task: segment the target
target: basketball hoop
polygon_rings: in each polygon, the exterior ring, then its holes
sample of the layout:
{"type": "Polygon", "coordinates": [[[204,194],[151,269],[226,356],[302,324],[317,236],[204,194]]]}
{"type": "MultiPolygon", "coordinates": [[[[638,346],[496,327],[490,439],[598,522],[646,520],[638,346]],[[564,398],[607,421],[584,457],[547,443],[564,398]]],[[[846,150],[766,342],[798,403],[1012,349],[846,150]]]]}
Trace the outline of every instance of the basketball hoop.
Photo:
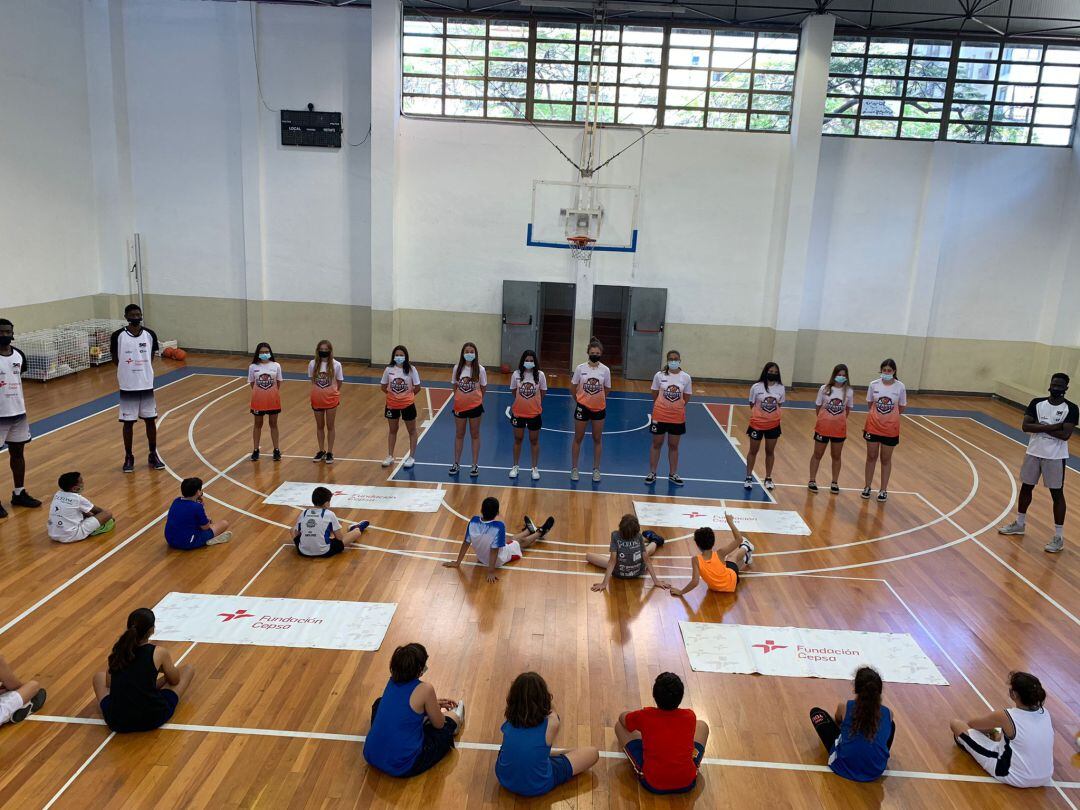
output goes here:
{"type": "Polygon", "coordinates": [[[593,237],[582,235],[567,237],[572,258],[589,264],[596,241],[593,237]]]}

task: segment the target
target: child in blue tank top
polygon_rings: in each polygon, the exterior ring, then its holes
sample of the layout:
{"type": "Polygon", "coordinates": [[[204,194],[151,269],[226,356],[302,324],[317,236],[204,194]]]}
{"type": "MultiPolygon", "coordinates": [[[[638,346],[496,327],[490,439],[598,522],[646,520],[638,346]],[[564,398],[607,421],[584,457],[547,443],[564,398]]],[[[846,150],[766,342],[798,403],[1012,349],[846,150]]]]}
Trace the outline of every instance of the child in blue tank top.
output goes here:
{"type": "Polygon", "coordinates": [[[881,704],[882,682],[879,674],[870,667],[861,667],[856,673],[854,681],[855,700],[838,705],[834,720],[825,710],[815,707],[810,714],[812,723],[829,755],[828,765],[836,774],[853,781],[868,782],[878,779],[886,769],[895,733],[895,724],[890,710],[881,704]]]}
{"type": "Polygon", "coordinates": [[[545,794],[591,767],[598,761],[599,753],[596,748],[589,747],[568,750],[561,754],[552,755],[550,750],[561,720],[552,708],[552,696],[543,678],[536,672],[527,672],[518,676],[512,684],[507,696],[505,715],[506,721],[502,725],[503,742],[495,765],[495,774],[500,784],[509,791],[522,796],[533,797],[545,794]]]}

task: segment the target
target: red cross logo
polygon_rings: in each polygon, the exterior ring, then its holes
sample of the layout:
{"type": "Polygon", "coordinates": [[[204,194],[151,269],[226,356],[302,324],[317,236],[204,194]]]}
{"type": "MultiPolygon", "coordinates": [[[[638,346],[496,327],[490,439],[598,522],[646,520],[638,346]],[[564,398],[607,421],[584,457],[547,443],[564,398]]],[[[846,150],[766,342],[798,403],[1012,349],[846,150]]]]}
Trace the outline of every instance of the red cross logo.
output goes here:
{"type": "Polygon", "coordinates": [[[699,513],[695,511],[688,513],[684,513],[687,517],[694,518],[698,518],[707,516],[703,513],[699,513]]]}
{"type": "Polygon", "coordinates": [[[216,615],[224,617],[222,622],[228,622],[235,619],[250,618],[254,616],[245,609],[241,609],[233,613],[220,613],[216,615]]]}
{"type": "Polygon", "coordinates": [[[768,653],[776,649],[783,649],[787,648],[787,645],[778,645],[772,640],[767,640],[762,644],[755,644],[750,646],[754,647],[758,647],[762,648],[764,653],[768,653]]]}
{"type": "Polygon", "coordinates": [[[338,490],[338,491],[331,492],[333,496],[339,496],[347,494],[343,491],[338,490]]]}
{"type": "Polygon", "coordinates": [[[125,360],[126,365],[127,364],[130,364],[135,361],[131,358],[130,357],[125,360]]]}

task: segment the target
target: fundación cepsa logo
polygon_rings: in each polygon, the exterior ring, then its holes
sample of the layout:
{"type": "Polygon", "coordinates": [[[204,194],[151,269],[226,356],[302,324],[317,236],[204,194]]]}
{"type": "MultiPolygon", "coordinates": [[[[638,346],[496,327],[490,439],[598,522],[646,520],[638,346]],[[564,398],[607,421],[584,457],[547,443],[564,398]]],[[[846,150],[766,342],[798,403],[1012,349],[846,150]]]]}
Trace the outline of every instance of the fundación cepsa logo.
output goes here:
{"type": "Polygon", "coordinates": [[[776,649],[786,649],[788,645],[778,645],[772,640],[766,640],[764,643],[754,644],[753,647],[760,647],[766,655],[776,649]]]}
{"type": "MultiPolygon", "coordinates": [[[[254,629],[275,630],[288,630],[297,625],[306,624],[316,625],[323,623],[323,619],[311,617],[278,616],[262,615],[250,626],[254,629]]],[[[256,619],[256,615],[242,608],[231,613],[218,613],[222,623],[240,619],[256,619]]]]}
{"type": "MultiPolygon", "coordinates": [[[[862,655],[859,650],[822,647],[818,648],[798,644],[793,647],[796,658],[806,660],[835,662],[844,657],[858,657],[862,655]]],[[[754,644],[750,647],[761,648],[765,655],[775,650],[789,649],[791,645],[782,645],[771,639],[767,639],[762,643],[754,644]]]]}

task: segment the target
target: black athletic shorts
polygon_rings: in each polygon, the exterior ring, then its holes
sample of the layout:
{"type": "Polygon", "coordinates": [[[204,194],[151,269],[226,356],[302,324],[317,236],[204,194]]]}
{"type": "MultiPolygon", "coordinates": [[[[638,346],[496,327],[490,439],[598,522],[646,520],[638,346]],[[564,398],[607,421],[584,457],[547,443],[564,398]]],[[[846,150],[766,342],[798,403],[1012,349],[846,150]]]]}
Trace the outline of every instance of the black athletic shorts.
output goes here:
{"type": "Polygon", "coordinates": [[[298,553],[303,557],[311,558],[328,557],[337,555],[344,551],[344,545],[342,541],[332,537],[327,547],[327,551],[322,554],[316,555],[308,554],[300,549],[300,538],[297,534],[293,539],[294,544],[298,553]]]}
{"type": "Polygon", "coordinates": [[[750,427],[747,427],[746,434],[751,440],[770,439],[778,439],[781,435],[781,427],[778,426],[774,428],[766,430],[761,430],[750,427]]]}
{"type": "Polygon", "coordinates": [[[579,403],[575,406],[574,420],[583,422],[604,420],[606,417],[606,408],[596,411],[589,409],[579,403]]]}
{"type": "Polygon", "coordinates": [[[414,421],[417,416],[417,411],[414,403],[407,406],[407,407],[399,409],[385,408],[385,418],[392,420],[402,419],[405,421],[414,421]]]}
{"type": "Polygon", "coordinates": [[[672,423],[651,421],[649,431],[654,434],[684,435],[686,432],[686,427],[685,423],[672,423]]]}
{"type": "Polygon", "coordinates": [[[542,415],[539,414],[533,417],[519,417],[511,414],[510,421],[513,427],[517,429],[526,429],[530,431],[539,431],[542,426],[542,415]]]}
{"type": "Polygon", "coordinates": [[[725,560],[725,566],[734,572],[737,582],[739,577],[739,569],[737,565],[729,560],[725,560]]]}
{"type": "Polygon", "coordinates": [[[484,412],[484,408],[482,404],[471,409],[460,412],[454,412],[454,416],[457,418],[464,419],[479,418],[484,412]]]}
{"type": "Polygon", "coordinates": [[[813,435],[813,441],[821,444],[836,443],[843,443],[846,439],[846,437],[836,437],[824,436],[816,432],[813,435]]]}
{"type": "Polygon", "coordinates": [[[864,431],[863,433],[863,437],[866,442],[876,442],[882,444],[883,446],[894,447],[899,444],[899,436],[891,437],[874,434],[864,431]]]}
{"type": "Polygon", "coordinates": [[[250,414],[257,416],[272,415],[276,415],[281,413],[281,409],[276,409],[272,410],[250,410],[250,414]]]}

